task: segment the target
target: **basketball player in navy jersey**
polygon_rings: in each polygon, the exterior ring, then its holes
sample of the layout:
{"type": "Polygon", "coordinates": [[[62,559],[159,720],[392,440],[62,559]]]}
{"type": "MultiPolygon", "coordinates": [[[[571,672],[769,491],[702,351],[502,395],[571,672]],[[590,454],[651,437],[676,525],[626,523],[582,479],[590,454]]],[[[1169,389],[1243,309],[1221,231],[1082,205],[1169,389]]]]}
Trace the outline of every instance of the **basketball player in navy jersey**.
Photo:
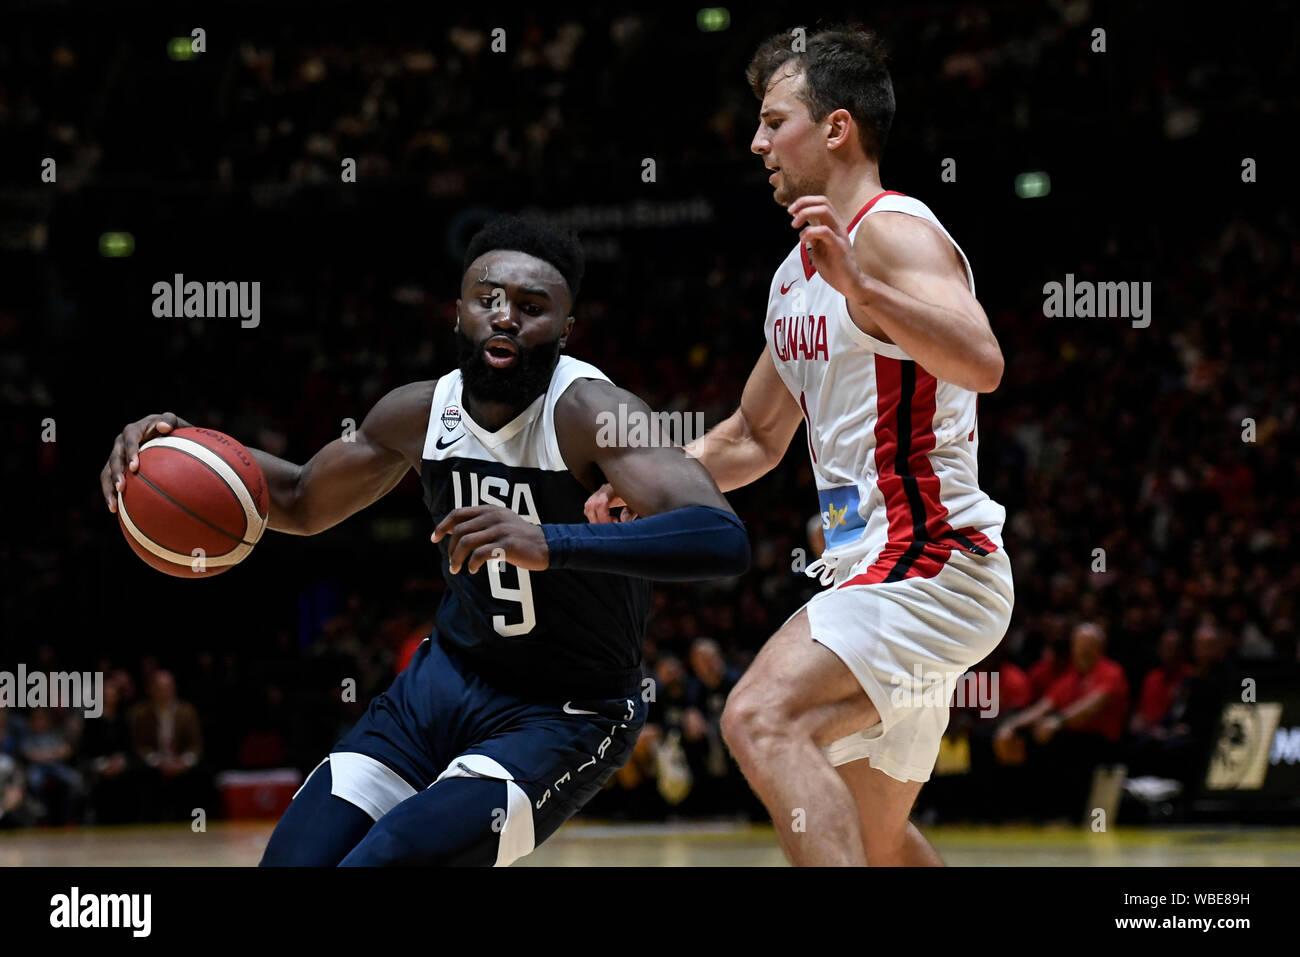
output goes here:
{"type": "MultiPolygon", "coordinates": [[[[587,364],[562,354],[584,265],[577,239],[526,219],[502,218],[489,223],[469,244],[457,307],[458,368],[440,379],[401,386],[376,403],[351,441],[335,440],[301,466],[253,449],[269,481],[271,529],[292,534],[318,534],[393,490],[409,468],[419,472],[447,587],[432,636],[423,643],[409,666],[310,775],[271,836],[262,865],[508,864],[532,851],[599,791],[607,779],[629,759],[646,715],[640,687],[642,640],[652,581],[734,577],[749,566],[749,539],[707,471],[679,448],[602,445],[598,424],[603,412],[650,415],[649,407],[587,364]],[[587,524],[582,510],[588,494],[607,482],[642,517],[634,523],[587,524]]],[[[130,424],[118,438],[100,481],[110,511],[127,469],[136,470],[142,442],[188,424],[169,412],[130,424]]]]}

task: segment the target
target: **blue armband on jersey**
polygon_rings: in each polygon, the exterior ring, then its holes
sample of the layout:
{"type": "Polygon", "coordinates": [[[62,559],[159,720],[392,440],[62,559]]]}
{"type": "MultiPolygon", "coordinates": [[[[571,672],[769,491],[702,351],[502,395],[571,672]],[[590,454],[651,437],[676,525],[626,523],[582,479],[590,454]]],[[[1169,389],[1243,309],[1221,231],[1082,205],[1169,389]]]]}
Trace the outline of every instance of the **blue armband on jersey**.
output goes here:
{"type": "Polygon", "coordinates": [[[550,556],[549,568],[604,572],[661,581],[686,581],[731,577],[746,572],[750,561],[750,545],[743,523],[733,513],[711,506],[693,505],[627,522],[595,524],[543,524],[550,556]]]}

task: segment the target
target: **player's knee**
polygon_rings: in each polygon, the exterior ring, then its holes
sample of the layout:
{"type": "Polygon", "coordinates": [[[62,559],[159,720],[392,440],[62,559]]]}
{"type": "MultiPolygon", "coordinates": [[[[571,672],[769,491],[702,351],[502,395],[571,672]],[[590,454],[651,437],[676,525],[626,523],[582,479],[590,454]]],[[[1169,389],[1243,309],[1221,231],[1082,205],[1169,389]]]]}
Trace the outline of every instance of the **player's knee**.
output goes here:
{"type": "Polygon", "coordinates": [[[330,764],[326,760],[312,772],[273,831],[259,865],[265,867],[303,866],[324,867],[335,866],[366,834],[373,822],[369,814],[347,800],[333,796],[330,764]]]}
{"type": "Polygon", "coordinates": [[[731,693],[726,702],[720,720],[720,731],[724,742],[731,751],[739,756],[743,747],[751,712],[748,697],[738,688],[731,693]]]}
{"type": "Polygon", "coordinates": [[[413,844],[404,833],[402,829],[394,824],[391,814],[382,818],[373,826],[363,842],[342,861],[342,866],[398,866],[427,863],[413,859],[414,849],[413,844]]]}
{"type": "Polygon", "coordinates": [[[727,700],[721,720],[721,730],[724,741],[742,763],[751,757],[759,755],[780,743],[789,733],[791,726],[785,703],[768,689],[752,686],[745,688],[737,688],[727,700]]]}

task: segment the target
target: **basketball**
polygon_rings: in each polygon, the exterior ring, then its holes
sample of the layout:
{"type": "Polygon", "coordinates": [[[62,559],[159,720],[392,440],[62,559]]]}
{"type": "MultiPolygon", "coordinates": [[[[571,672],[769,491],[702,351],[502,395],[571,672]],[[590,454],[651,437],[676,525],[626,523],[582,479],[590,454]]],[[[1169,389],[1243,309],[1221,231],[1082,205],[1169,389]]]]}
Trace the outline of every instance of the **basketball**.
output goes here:
{"type": "Polygon", "coordinates": [[[246,558],[265,530],[269,509],[267,485],[261,467],[242,444],[219,431],[188,426],[154,438],[140,446],[138,472],[125,472],[125,486],[118,496],[118,519],[128,543],[140,558],[159,571],[178,577],[199,578],[221,574],[246,558]]]}

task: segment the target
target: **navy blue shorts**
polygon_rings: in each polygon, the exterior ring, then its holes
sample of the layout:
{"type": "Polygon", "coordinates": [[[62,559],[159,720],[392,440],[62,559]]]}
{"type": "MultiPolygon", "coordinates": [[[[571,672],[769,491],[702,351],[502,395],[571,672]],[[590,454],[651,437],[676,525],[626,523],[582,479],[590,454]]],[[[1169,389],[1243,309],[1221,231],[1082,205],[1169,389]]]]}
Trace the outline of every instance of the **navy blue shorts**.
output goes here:
{"type": "Polygon", "coordinates": [[[501,692],[474,673],[461,656],[434,639],[425,641],[388,691],[374,698],[366,713],[332,750],[329,759],[333,794],[362,808],[376,821],[401,802],[441,781],[456,778],[485,778],[508,782],[508,813],[493,828],[503,847],[498,861],[506,863],[533,850],[598,792],[612,774],[629,760],[646,716],[646,705],[639,695],[609,699],[539,703],[501,692]]]}

